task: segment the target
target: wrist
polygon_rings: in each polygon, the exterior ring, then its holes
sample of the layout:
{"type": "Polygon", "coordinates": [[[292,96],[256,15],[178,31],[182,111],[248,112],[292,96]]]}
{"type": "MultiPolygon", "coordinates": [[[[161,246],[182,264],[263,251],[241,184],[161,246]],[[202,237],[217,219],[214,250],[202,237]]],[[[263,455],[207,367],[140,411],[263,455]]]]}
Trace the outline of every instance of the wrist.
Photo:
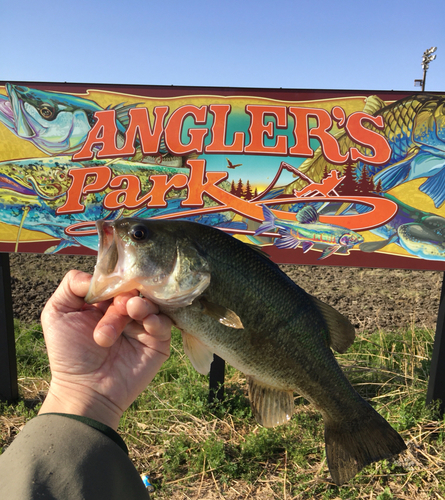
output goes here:
{"type": "Polygon", "coordinates": [[[106,425],[117,431],[120,419],[123,413],[122,410],[105,397],[90,388],[64,382],[56,382],[52,379],[48,393],[39,411],[39,414],[50,413],[62,413],[76,415],[93,419],[106,425]]]}

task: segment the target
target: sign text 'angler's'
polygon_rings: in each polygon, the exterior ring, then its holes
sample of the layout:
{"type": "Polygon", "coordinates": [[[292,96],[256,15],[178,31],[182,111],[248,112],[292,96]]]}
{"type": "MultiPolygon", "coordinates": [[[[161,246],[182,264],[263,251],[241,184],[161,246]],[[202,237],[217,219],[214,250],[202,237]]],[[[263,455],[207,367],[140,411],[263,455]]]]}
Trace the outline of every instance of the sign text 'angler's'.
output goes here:
{"type": "Polygon", "coordinates": [[[329,112],[323,109],[291,106],[245,105],[245,112],[250,116],[248,134],[241,131],[234,132],[232,140],[229,144],[227,138],[228,123],[230,119],[231,106],[227,104],[212,104],[198,107],[194,105],[184,105],[175,110],[168,116],[169,106],[158,106],[154,108],[152,122],[147,108],[134,108],[129,110],[129,123],[122,148],[117,146],[118,128],[116,122],[116,111],[112,109],[95,112],[96,121],[83,146],[72,158],[76,161],[92,159],[95,153],[97,158],[111,158],[135,155],[137,143],[145,155],[155,155],[159,152],[162,135],[169,153],[176,155],[223,153],[243,154],[284,155],[296,157],[313,157],[314,151],[310,146],[310,139],[316,139],[320,142],[323,156],[331,163],[338,165],[363,160],[368,164],[383,165],[390,159],[391,150],[385,138],[377,132],[369,128],[383,129],[384,123],[382,116],[373,116],[363,112],[355,112],[347,116],[342,107],[336,106],[329,112]],[[356,147],[351,147],[342,154],[338,141],[330,132],[334,124],[339,128],[343,128],[354,143],[369,149],[372,153],[367,156],[356,147]],[[185,121],[189,117],[202,128],[186,128],[185,121]],[[212,125],[205,127],[210,114],[213,116],[212,125]],[[311,127],[309,123],[310,118],[316,121],[316,125],[311,127]],[[210,142],[205,145],[205,139],[210,133],[210,142]],[[293,139],[289,139],[288,135],[279,131],[287,131],[293,139]],[[246,145],[246,134],[250,139],[246,145]]]}

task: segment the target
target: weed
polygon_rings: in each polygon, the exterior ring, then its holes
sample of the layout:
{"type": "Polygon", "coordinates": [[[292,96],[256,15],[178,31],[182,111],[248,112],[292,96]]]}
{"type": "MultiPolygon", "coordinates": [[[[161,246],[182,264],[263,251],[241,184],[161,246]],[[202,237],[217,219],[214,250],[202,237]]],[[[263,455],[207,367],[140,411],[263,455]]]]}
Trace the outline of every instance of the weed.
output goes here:
{"type": "Polygon", "coordinates": [[[29,325],[21,323],[15,320],[14,326],[16,342],[16,353],[18,368],[21,376],[43,377],[49,377],[49,364],[41,326],[40,324],[31,324],[29,325]]]}
{"type": "MultiPolygon", "coordinates": [[[[427,498],[439,499],[445,497],[445,421],[438,416],[437,405],[425,406],[425,400],[433,338],[431,331],[413,329],[398,333],[379,332],[360,335],[348,352],[336,358],[356,389],[401,433],[409,449],[398,457],[369,465],[346,485],[337,488],[330,480],[324,449],[324,429],[321,415],[303,398],[296,396],[294,414],[289,424],[272,429],[261,428],[254,420],[247,397],[247,385],[244,376],[229,366],[226,367],[225,398],[209,407],[208,402],[208,379],[195,371],[183,351],[180,332],[173,331],[172,354],[152,383],[127,411],[121,421],[120,431],[129,446],[132,459],[140,472],[149,472],[156,487],[155,499],[204,498],[268,498],[329,500],[427,498]]],[[[17,322],[16,333],[22,401],[15,405],[0,405],[1,442],[0,449],[8,445],[20,427],[36,414],[41,395],[47,389],[49,377],[48,364],[40,327],[24,327],[17,322]]]]}

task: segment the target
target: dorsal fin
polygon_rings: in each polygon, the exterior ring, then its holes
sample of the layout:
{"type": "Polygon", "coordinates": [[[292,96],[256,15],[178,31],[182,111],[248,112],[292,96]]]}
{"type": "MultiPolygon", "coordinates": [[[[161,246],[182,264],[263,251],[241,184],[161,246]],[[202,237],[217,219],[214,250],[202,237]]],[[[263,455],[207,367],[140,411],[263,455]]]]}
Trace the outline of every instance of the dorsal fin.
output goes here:
{"type": "MultiPolygon", "coordinates": [[[[128,104],[124,103],[120,103],[115,106],[111,108],[111,109],[114,109],[116,113],[116,117],[117,119],[125,128],[128,127],[129,121],[129,113],[130,109],[132,109],[143,103],[128,104]]],[[[107,109],[110,109],[110,108],[109,106],[107,109]]]]}
{"type": "Polygon", "coordinates": [[[245,243],[246,245],[259,254],[265,258],[269,260],[271,259],[270,255],[268,254],[257,245],[256,245],[252,243],[245,243]]]}
{"type": "Polygon", "coordinates": [[[296,217],[297,221],[302,224],[316,223],[318,220],[318,214],[314,207],[310,205],[308,205],[304,207],[298,212],[297,211],[296,217]]]}
{"type": "Polygon", "coordinates": [[[325,320],[329,331],[330,341],[330,345],[336,352],[343,353],[353,344],[355,337],[355,331],[354,327],[349,320],[335,309],[327,304],[312,296],[311,299],[312,299],[325,320]]]}
{"type": "Polygon", "coordinates": [[[364,112],[371,115],[375,115],[375,114],[386,106],[386,103],[376,95],[371,95],[373,96],[370,96],[366,99],[365,104],[363,111],[364,112]]]}

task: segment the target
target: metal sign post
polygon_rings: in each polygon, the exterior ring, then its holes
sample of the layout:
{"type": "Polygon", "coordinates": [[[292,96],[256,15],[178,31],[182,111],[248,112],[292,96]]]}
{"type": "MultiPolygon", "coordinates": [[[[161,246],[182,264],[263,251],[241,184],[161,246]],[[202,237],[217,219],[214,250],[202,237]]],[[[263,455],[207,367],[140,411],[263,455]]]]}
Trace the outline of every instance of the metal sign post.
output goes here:
{"type": "Polygon", "coordinates": [[[223,359],[218,356],[214,354],[214,359],[211,365],[209,376],[209,393],[208,400],[209,404],[213,404],[215,401],[222,401],[224,394],[225,363],[223,359]]]}
{"type": "Polygon", "coordinates": [[[434,401],[439,401],[439,406],[440,414],[443,415],[445,411],[445,338],[444,334],[445,324],[445,273],[444,275],[441,293],[434,345],[433,349],[427,395],[427,404],[430,404],[434,401]]]}
{"type": "Polygon", "coordinates": [[[9,253],[0,253],[0,400],[12,401],[18,399],[17,366],[16,361],[12,301],[9,257],[9,253]]]}

